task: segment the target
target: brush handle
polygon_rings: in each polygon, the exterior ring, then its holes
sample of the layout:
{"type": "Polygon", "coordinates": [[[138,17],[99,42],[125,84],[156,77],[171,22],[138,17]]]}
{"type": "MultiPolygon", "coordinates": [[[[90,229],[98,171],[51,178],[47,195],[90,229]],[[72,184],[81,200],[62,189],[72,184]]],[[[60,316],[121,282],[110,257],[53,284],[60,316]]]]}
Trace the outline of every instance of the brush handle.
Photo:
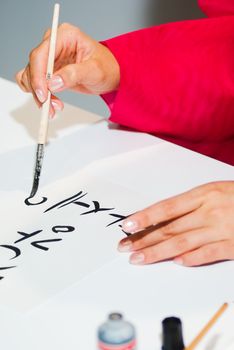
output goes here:
{"type": "Polygon", "coordinates": [[[206,334],[220,317],[228,307],[228,303],[224,303],[218,310],[205,326],[195,338],[184,350],[194,350],[197,346],[198,344],[203,338],[206,334]]]}
{"type": "MultiPolygon", "coordinates": [[[[60,6],[59,4],[55,4],[54,9],[52,25],[50,41],[47,67],[46,80],[50,80],[53,74],[54,64],[55,53],[56,43],[57,31],[59,16],[59,12],[60,6]]],[[[42,107],[41,120],[39,129],[38,140],[38,144],[45,144],[47,140],[48,127],[49,119],[49,115],[51,99],[51,93],[52,92],[48,91],[48,97],[46,101],[43,105],[42,107]]]]}
{"type": "Polygon", "coordinates": [[[48,95],[48,97],[46,101],[42,106],[41,117],[39,129],[38,138],[38,144],[45,144],[47,140],[48,127],[49,121],[49,116],[51,97],[51,93],[49,90],[48,95]]]}

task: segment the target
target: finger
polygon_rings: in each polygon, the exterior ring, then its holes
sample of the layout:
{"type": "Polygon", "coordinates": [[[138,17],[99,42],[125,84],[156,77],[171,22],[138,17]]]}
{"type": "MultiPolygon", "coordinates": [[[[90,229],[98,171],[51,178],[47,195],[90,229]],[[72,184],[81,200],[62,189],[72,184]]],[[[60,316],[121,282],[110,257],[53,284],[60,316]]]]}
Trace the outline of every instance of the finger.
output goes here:
{"type": "Polygon", "coordinates": [[[17,73],[16,78],[19,85],[24,92],[31,92],[35,101],[39,108],[40,106],[41,108],[41,103],[38,99],[38,98],[32,88],[30,80],[30,76],[29,67],[27,66],[26,68],[17,73]]]}
{"type": "Polygon", "coordinates": [[[26,68],[20,72],[19,71],[20,75],[20,82],[19,82],[22,89],[26,92],[31,92],[32,90],[30,82],[28,79],[28,66],[26,66],[26,68]]]}
{"type": "Polygon", "coordinates": [[[51,91],[52,92],[58,92],[62,91],[66,89],[72,89],[76,87],[81,83],[81,77],[84,73],[81,68],[81,63],[80,65],[76,64],[70,64],[57,71],[52,78],[48,83],[48,87],[51,91]]]}
{"type": "Polygon", "coordinates": [[[54,118],[57,111],[61,111],[62,109],[63,104],[56,96],[52,95],[51,94],[51,98],[49,112],[49,118],[52,119],[54,118]]]}
{"type": "Polygon", "coordinates": [[[43,40],[45,40],[49,38],[50,38],[51,34],[51,29],[50,28],[46,30],[43,36],[43,40]]]}
{"type": "Polygon", "coordinates": [[[179,195],[160,202],[153,205],[129,217],[123,221],[123,230],[130,233],[133,233],[147,227],[185,215],[185,214],[193,211],[200,207],[202,203],[202,197],[199,192],[198,188],[179,195]]]}
{"type": "Polygon", "coordinates": [[[30,76],[30,71],[28,66],[25,72],[25,75],[28,77],[24,80],[27,82],[29,91],[31,91],[31,92],[33,96],[34,100],[39,108],[40,108],[42,104],[33,90],[31,85],[30,76]]]}
{"type": "Polygon", "coordinates": [[[155,232],[154,228],[150,228],[143,231],[133,234],[129,235],[128,237],[123,239],[119,242],[118,249],[121,252],[127,252],[139,250],[151,245],[159,243],[171,237],[172,236],[168,234],[168,235],[159,230],[155,232]]]}
{"type": "MultiPolygon", "coordinates": [[[[24,69],[23,69],[16,74],[16,80],[19,85],[23,91],[28,92],[32,92],[32,88],[30,84],[29,77],[29,71],[28,66],[24,69]]],[[[62,101],[60,99],[53,95],[51,95],[51,103],[52,105],[49,113],[50,117],[53,117],[56,111],[62,111],[64,107],[64,105],[62,101]]],[[[39,107],[41,106],[41,102],[40,104],[39,102],[36,95],[34,95],[35,100],[39,107]]]]}
{"type": "Polygon", "coordinates": [[[24,71],[25,71],[25,68],[16,73],[15,77],[16,81],[19,86],[24,92],[28,92],[24,84],[22,79],[24,71]]]}
{"type": "Polygon", "coordinates": [[[206,230],[195,230],[193,231],[184,233],[173,237],[168,239],[163,242],[140,250],[130,256],[130,262],[134,264],[147,264],[169,259],[179,256],[185,253],[189,252],[215,240],[220,238],[213,236],[213,232],[206,230]]]}
{"type": "Polygon", "coordinates": [[[82,91],[84,90],[80,85],[86,85],[95,86],[101,83],[102,77],[102,72],[95,60],[88,60],[90,61],[85,61],[81,63],[71,64],[65,66],[59,70],[55,72],[54,76],[52,78],[48,83],[49,89],[53,92],[58,92],[62,91],[66,89],[77,89],[82,91]]]}
{"type": "Polygon", "coordinates": [[[48,92],[46,77],[47,63],[48,59],[49,45],[49,38],[47,38],[36,48],[30,53],[29,67],[30,77],[30,82],[32,89],[41,103],[45,102],[47,98],[48,92]]]}
{"type": "Polygon", "coordinates": [[[49,116],[52,120],[55,116],[56,112],[61,111],[63,110],[64,106],[63,102],[60,99],[53,95],[51,95],[51,104],[49,114],[49,116]]]}
{"type": "Polygon", "coordinates": [[[207,264],[224,260],[233,260],[234,258],[234,242],[231,242],[227,240],[224,241],[216,242],[208,244],[195,250],[188,253],[182,255],[174,259],[174,262],[181,265],[188,266],[197,266],[207,264]]]}
{"type": "Polygon", "coordinates": [[[64,107],[64,105],[62,101],[57,97],[53,95],[51,95],[51,102],[53,109],[54,107],[55,112],[58,111],[62,111],[64,107]]]}
{"type": "Polygon", "coordinates": [[[193,212],[186,215],[175,220],[170,221],[168,224],[163,225],[159,225],[159,228],[155,229],[151,228],[151,230],[143,233],[139,232],[132,235],[120,241],[118,249],[123,252],[134,250],[138,250],[161,242],[173,236],[194,230],[196,230],[200,228],[205,227],[205,221],[203,217],[199,212],[193,212]]]}
{"type": "Polygon", "coordinates": [[[49,118],[52,119],[55,117],[55,113],[56,113],[54,108],[52,104],[50,104],[49,114],[49,118]]]}

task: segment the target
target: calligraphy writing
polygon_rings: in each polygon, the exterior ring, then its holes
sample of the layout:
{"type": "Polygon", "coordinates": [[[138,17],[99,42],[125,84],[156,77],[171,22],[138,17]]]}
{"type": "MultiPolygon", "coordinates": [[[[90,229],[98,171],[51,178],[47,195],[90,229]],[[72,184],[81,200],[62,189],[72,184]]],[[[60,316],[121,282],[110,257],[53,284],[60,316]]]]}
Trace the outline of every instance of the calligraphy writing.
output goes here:
{"type": "MultiPolygon", "coordinates": [[[[27,232],[17,231],[20,237],[12,244],[4,244],[0,245],[0,248],[7,249],[9,252],[10,256],[9,260],[14,260],[18,258],[22,253],[22,247],[19,246],[20,243],[27,240],[30,241],[31,246],[42,251],[48,251],[51,244],[62,241],[63,239],[63,234],[70,233],[75,231],[75,227],[68,225],[58,225],[51,228],[53,234],[59,234],[59,237],[50,237],[46,239],[34,239],[44,231],[41,229],[31,232],[27,232]]],[[[123,231],[120,222],[124,220],[127,216],[122,215],[113,213],[114,207],[102,207],[98,201],[94,200],[90,202],[84,201],[83,198],[87,196],[87,193],[80,191],[79,192],[50,206],[44,210],[43,214],[50,212],[54,210],[59,210],[70,205],[75,205],[86,209],[79,214],[84,215],[96,214],[102,212],[107,212],[108,216],[109,216],[115,219],[106,225],[106,228],[117,224],[126,235],[130,235],[123,231]]],[[[36,203],[30,202],[30,198],[28,198],[23,202],[28,206],[39,206],[45,203],[48,199],[47,197],[43,197],[40,201],[36,203]]],[[[14,263],[13,265],[0,267],[0,271],[4,271],[18,267],[14,263]]],[[[5,276],[0,276],[1,281],[5,276]]]]}

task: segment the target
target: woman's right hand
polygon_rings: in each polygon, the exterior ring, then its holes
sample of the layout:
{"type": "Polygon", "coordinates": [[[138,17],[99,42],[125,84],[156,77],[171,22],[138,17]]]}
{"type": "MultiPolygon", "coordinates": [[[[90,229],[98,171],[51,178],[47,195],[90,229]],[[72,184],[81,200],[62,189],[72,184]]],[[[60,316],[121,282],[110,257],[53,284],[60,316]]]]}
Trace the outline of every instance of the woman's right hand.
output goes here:
{"type": "Polygon", "coordinates": [[[56,110],[61,110],[63,107],[63,102],[52,94],[67,89],[71,89],[81,93],[100,95],[106,93],[117,90],[119,85],[120,75],[119,65],[115,58],[109,49],[87,35],[80,31],[80,29],[70,24],[64,23],[59,26],[57,36],[54,70],[54,75],[48,82],[46,79],[46,74],[50,37],[50,29],[46,32],[41,43],[34,49],[30,53],[28,65],[16,74],[16,78],[17,82],[23,91],[32,93],[35,100],[39,107],[46,101],[48,94],[48,88],[52,93],[50,116],[52,117],[56,110]]]}

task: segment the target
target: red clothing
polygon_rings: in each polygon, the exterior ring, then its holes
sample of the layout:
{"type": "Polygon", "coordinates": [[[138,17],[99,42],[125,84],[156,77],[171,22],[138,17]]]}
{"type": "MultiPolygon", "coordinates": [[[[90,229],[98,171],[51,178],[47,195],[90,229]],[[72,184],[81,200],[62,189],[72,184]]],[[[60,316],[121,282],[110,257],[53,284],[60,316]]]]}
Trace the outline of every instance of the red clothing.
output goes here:
{"type": "Polygon", "coordinates": [[[103,42],[113,53],[120,65],[121,77],[120,85],[117,92],[104,95],[104,99],[109,105],[111,112],[110,120],[133,129],[150,133],[175,143],[234,165],[234,0],[200,0],[199,3],[202,8],[211,18],[184,21],[161,25],[133,32],[103,42]],[[219,11],[221,16],[213,17],[218,15],[219,11]]]}
{"type": "Polygon", "coordinates": [[[234,1],[232,0],[198,0],[199,5],[203,11],[205,13],[210,17],[217,17],[221,16],[234,15],[234,1]]]}

